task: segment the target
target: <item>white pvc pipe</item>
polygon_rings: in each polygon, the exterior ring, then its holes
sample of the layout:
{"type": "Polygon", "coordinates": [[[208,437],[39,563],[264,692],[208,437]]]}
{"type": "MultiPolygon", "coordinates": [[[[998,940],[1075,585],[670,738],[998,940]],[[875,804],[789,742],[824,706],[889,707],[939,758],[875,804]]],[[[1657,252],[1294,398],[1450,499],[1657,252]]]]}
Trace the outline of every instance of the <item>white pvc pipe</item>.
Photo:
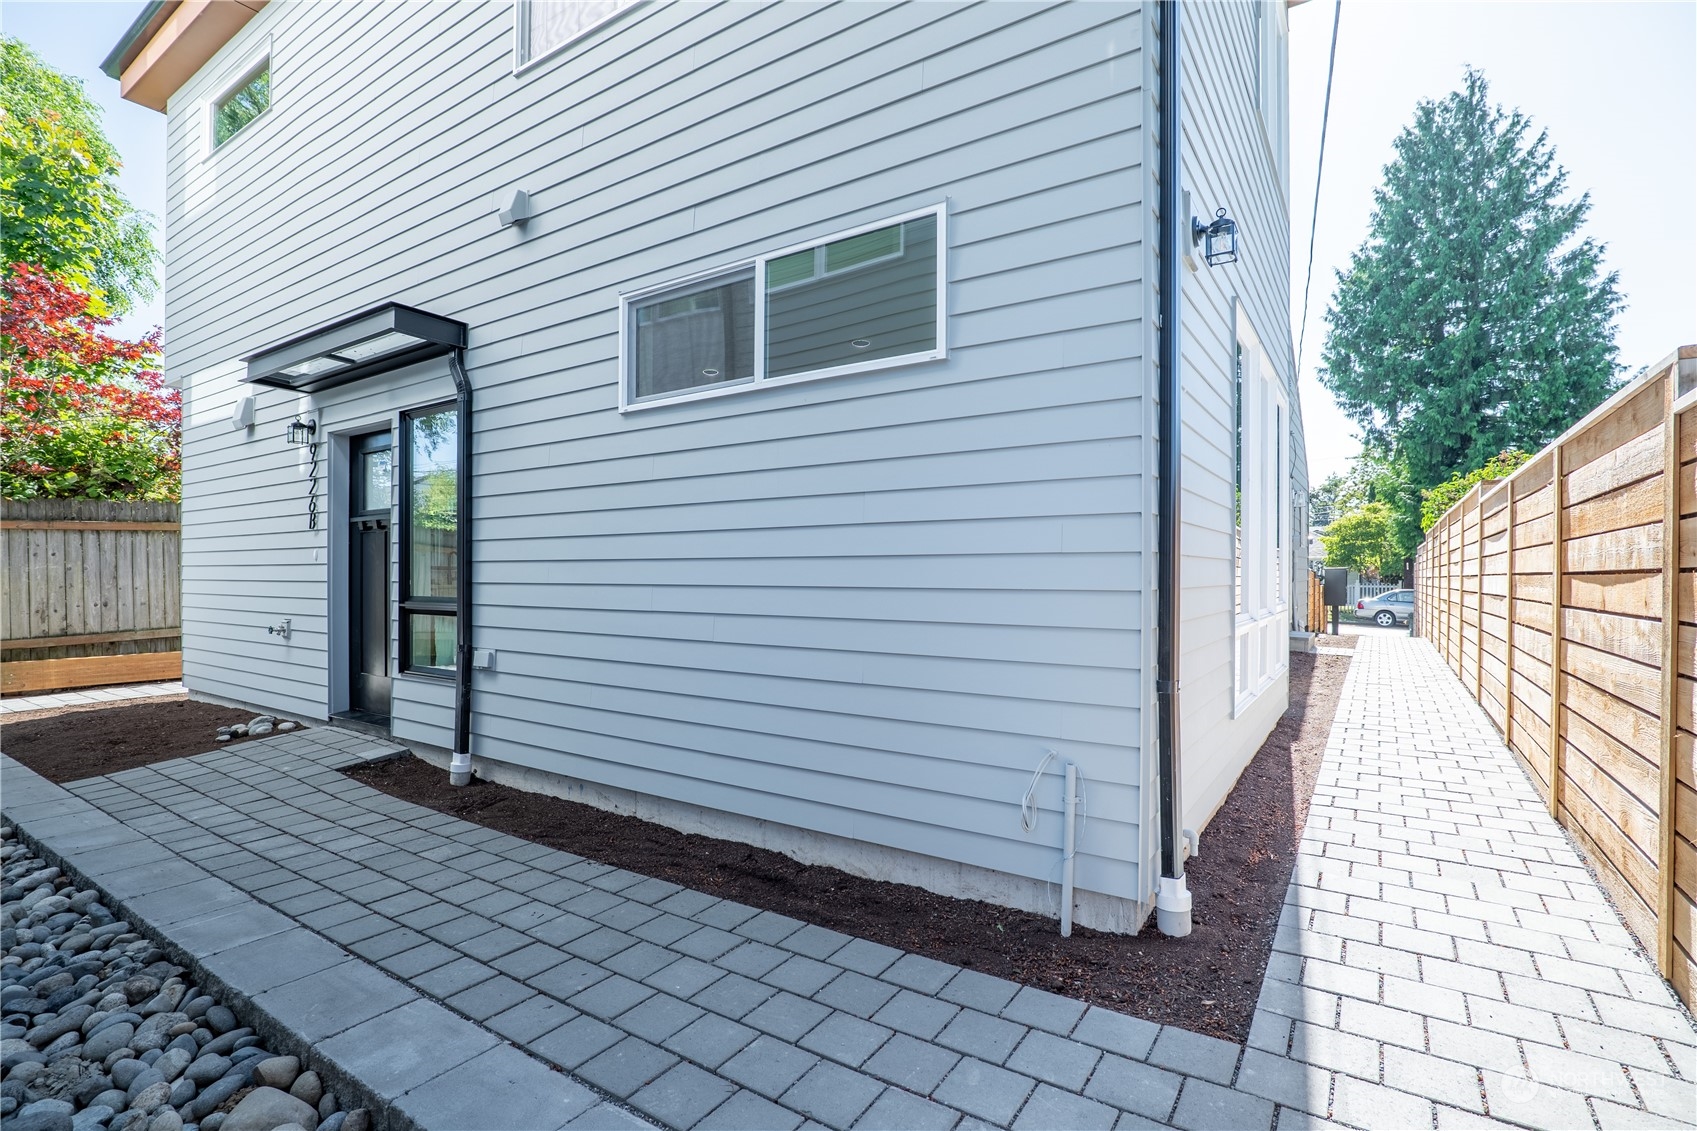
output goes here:
{"type": "Polygon", "coordinates": [[[1075,764],[1069,761],[1066,766],[1064,808],[1064,854],[1062,870],[1061,913],[1061,937],[1071,937],[1073,910],[1076,798],[1076,788],[1077,772],[1075,764]]]}

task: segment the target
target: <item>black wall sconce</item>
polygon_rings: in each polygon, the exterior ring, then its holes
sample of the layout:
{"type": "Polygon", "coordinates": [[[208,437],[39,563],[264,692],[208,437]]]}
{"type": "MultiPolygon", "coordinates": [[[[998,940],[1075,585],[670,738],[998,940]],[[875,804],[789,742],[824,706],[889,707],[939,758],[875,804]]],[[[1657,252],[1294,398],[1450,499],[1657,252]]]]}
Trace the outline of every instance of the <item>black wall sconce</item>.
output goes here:
{"type": "Polygon", "coordinates": [[[1227,210],[1223,207],[1217,210],[1214,220],[1206,225],[1193,217],[1192,226],[1193,244],[1202,243],[1204,250],[1203,260],[1211,267],[1238,261],[1237,225],[1227,214],[1227,210]]]}
{"type": "Polygon", "coordinates": [[[292,446],[308,446],[313,444],[316,431],[316,421],[305,419],[298,416],[292,420],[287,429],[287,443],[292,446]]]}
{"type": "Polygon", "coordinates": [[[297,416],[287,425],[286,440],[289,445],[307,447],[309,456],[309,487],[308,530],[316,529],[318,506],[316,491],[316,483],[318,475],[318,443],[316,439],[316,421],[297,416]]]}

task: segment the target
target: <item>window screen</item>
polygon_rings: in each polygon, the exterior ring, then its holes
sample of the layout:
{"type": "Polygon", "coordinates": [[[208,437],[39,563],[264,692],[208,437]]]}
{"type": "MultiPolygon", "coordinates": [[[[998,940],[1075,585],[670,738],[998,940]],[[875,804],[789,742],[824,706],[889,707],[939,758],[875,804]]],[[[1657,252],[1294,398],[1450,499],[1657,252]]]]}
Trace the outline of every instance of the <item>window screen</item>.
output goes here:
{"type": "Polygon", "coordinates": [[[519,66],[524,65],[576,39],[632,4],[635,0],[525,0],[518,5],[517,16],[519,23],[519,66]]]}
{"type": "Polygon", "coordinates": [[[691,288],[680,288],[634,304],[629,315],[632,321],[634,396],[639,399],[685,390],[752,379],[754,372],[754,272],[749,269],[727,276],[720,276],[691,288]]]}

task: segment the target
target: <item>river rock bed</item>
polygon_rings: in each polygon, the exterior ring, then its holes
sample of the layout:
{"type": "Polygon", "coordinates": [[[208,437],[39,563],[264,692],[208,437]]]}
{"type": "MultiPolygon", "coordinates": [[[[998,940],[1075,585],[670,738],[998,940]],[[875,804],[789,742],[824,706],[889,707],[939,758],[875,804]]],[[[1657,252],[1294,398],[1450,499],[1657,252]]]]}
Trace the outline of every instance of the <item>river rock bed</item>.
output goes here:
{"type": "Polygon", "coordinates": [[[369,1131],[372,1119],[364,1107],[345,1112],[317,1075],[292,1056],[276,1056],[226,1007],[195,985],[191,975],[103,903],[97,890],[80,888],[21,843],[11,826],[0,827],[0,1064],[0,1112],[8,1131],[369,1131]]]}

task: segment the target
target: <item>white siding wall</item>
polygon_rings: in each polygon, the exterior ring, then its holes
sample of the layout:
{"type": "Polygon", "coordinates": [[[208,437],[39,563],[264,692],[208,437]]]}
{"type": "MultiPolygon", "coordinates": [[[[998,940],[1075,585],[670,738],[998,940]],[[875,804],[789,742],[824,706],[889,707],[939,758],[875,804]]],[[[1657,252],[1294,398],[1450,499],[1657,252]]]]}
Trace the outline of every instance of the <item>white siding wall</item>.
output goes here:
{"type": "MultiPolygon", "coordinates": [[[[1266,137],[1258,107],[1254,3],[1181,4],[1183,147],[1181,175],[1195,214],[1206,221],[1222,205],[1238,223],[1241,257],[1230,265],[1182,272],[1184,400],[1181,657],[1184,824],[1199,829],[1214,813],[1288,702],[1288,680],[1283,676],[1234,717],[1233,369],[1234,357],[1234,301],[1241,301],[1271,364],[1282,377],[1290,405],[1296,406],[1288,306],[1289,268],[1288,179],[1266,137]]],[[[1278,21],[1277,0],[1257,0],[1267,19],[1278,21]]],[[[1292,476],[1307,472],[1292,451],[1292,476]]],[[[1287,539],[1301,540],[1288,529],[1289,497],[1284,502],[1287,539]]],[[[1292,408],[1293,433],[1301,418],[1292,408]]]]}
{"type": "MultiPolygon", "coordinates": [[[[497,650],[496,670],[477,673],[476,754],[592,782],[1044,880],[1058,879],[1058,819],[1022,834],[1017,802],[1046,747],[1078,762],[1089,784],[1079,886],[1137,901],[1152,883],[1136,866],[1149,804],[1141,755],[1147,523],[1143,153],[1143,14],[1128,4],[645,5],[515,79],[510,5],[318,5],[273,3],[171,102],[168,306],[171,375],[189,386],[184,520],[186,677],[192,689],[316,717],[331,709],[327,591],[334,539],[304,530],[305,482],[280,433],[298,398],[266,390],[251,437],[228,428],[233,359],[341,315],[393,299],[470,323],[476,424],[476,644],[497,650]],[[949,361],[618,416],[616,293],[942,200],[949,204],[949,361]],[[203,161],[200,102],[268,38],[274,106],[248,132],[203,161]],[[494,197],[509,186],[529,190],[539,214],[521,230],[495,226],[494,197]],[[297,631],[287,646],[263,631],[285,615],[297,631]]],[[[346,433],[448,393],[437,372],[383,379],[316,399],[324,429],[346,433]]],[[[446,746],[450,711],[442,683],[396,679],[396,735],[446,746]]],[[[1190,604],[1191,663],[1219,664],[1205,637],[1224,637],[1190,604]]],[[[1219,508],[1215,487],[1193,486],[1193,524],[1219,508]]],[[[1284,224],[1244,198],[1247,231],[1284,224]]],[[[1059,778],[1051,772],[1038,800],[1058,809],[1059,778]]],[[[1185,408],[1224,419],[1214,397],[1185,408]]],[[[1207,535],[1185,534],[1206,567],[1207,535]]]]}

